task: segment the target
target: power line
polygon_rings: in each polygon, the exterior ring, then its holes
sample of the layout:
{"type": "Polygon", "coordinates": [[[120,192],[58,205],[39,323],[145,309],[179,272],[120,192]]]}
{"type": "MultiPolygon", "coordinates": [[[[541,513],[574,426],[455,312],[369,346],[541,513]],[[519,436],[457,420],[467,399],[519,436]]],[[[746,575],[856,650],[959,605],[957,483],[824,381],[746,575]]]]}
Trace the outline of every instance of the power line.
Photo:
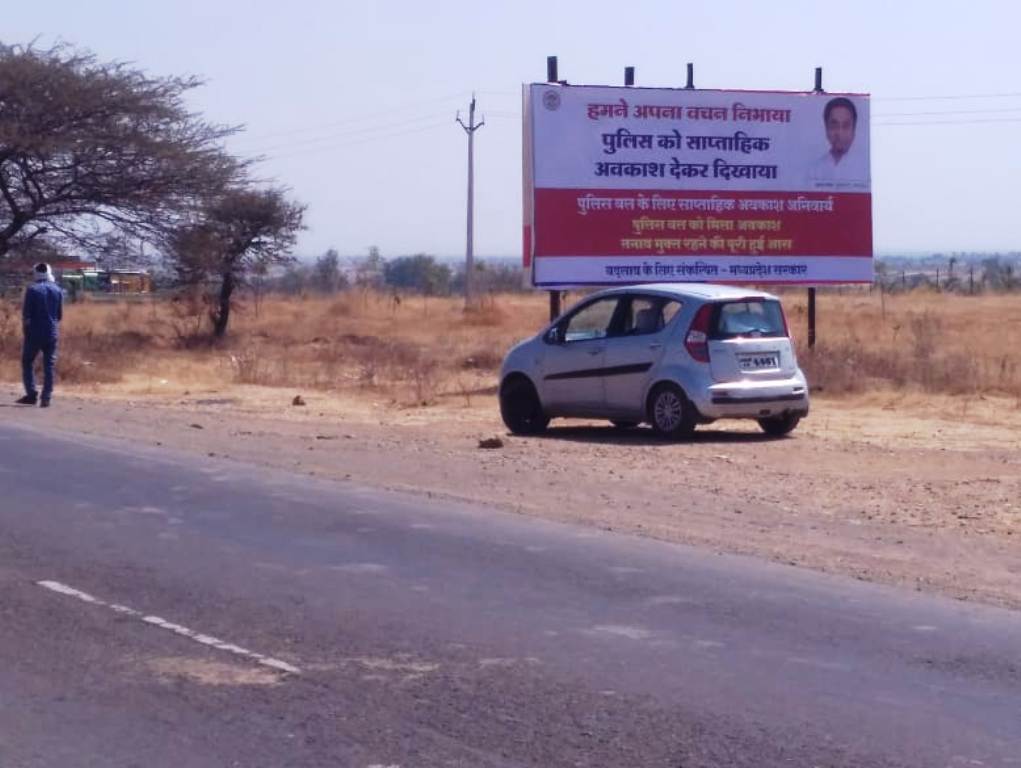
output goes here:
{"type": "Polygon", "coordinates": [[[973,114],[988,114],[1011,113],[1021,112],[1021,107],[1013,107],[1015,108],[995,109],[969,110],[916,111],[897,113],[882,113],[873,114],[872,118],[923,116],[958,115],[973,114]]]}
{"type": "Polygon", "coordinates": [[[298,151],[266,156],[263,160],[278,160],[318,152],[329,152],[363,144],[371,143],[375,141],[428,132],[437,128],[449,126],[449,120],[446,119],[411,130],[401,131],[394,133],[379,134],[365,137],[359,140],[351,141],[320,147],[313,147],[298,151]]]}
{"type": "Polygon", "coordinates": [[[1008,92],[1006,93],[964,94],[921,96],[911,96],[871,97],[875,101],[925,101],[948,100],[988,99],[999,98],[1010,98],[1021,97],[1021,92],[1008,92]]]}
{"type": "Polygon", "coordinates": [[[903,121],[883,122],[883,121],[872,123],[873,126],[919,126],[942,125],[968,125],[981,124],[1004,123],[1014,123],[1021,122],[1021,117],[1016,118],[998,118],[963,120],[940,120],[918,121],[903,121]]]}
{"type": "Polygon", "coordinates": [[[336,126],[357,123],[406,111],[410,109],[459,100],[468,92],[462,91],[450,95],[406,104],[402,106],[350,118],[299,128],[260,134],[243,134],[236,137],[237,141],[253,140],[257,141],[269,138],[273,138],[293,135],[331,128],[336,126]]]}
{"type": "Polygon", "coordinates": [[[477,91],[476,93],[481,95],[496,96],[502,96],[518,98],[522,95],[520,91],[477,91]]]}
{"type": "Polygon", "coordinates": [[[390,130],[438,119],[438,115],[425,115],[418,117],[394,123],[370,126],[332,133],[322,136],[307,139],[276,144],[259,148],[249,148],[244,151],[256,154],[273,151],[277,149],[288,149],[298,146],[303,146],[331,141],[340,138],[344,138],[390,130]]]}

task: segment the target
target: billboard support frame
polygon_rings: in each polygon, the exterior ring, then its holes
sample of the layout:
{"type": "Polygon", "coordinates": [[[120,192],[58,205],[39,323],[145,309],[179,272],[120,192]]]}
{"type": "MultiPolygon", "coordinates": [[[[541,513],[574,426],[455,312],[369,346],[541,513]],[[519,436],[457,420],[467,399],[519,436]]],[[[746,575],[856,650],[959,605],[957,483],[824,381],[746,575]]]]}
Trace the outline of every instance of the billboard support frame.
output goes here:
{"type": "MultiPolygon", "coordinates": [[[[557,318],[561,312],[561,301],[562,293],[558,290],[553,290],[549,292],[549,313],[551,322],[557,318]]],[[[558,60],[556,55],[551,56],[547,56],[547,82],[554,83],[559,81],[558,74],[558,60]]]]}
{"type": "MultiPolygon", "coordinates": [[[[816,288],[812,286],[807,289],[807,339],[808,347],[811,351],[815,346],[817,333],[816,320],[816,288]]],[[[816,67],[814,89],[815,93],[823,93],[822,80],[822,67],[816,67]]]]}

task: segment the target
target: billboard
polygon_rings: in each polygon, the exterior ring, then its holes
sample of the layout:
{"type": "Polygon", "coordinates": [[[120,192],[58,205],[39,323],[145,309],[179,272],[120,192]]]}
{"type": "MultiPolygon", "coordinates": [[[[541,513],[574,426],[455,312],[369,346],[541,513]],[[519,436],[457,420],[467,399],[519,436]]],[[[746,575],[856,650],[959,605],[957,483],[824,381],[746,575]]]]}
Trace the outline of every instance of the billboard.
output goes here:
{"type": "Polygon", "coordinates": [[[871,282],[873,276],[869,136],[869,97],[859,94],[668,89],[540,84],[524,85],[524,263],[536,287],[682,281],[800,284],[871,282]]]}

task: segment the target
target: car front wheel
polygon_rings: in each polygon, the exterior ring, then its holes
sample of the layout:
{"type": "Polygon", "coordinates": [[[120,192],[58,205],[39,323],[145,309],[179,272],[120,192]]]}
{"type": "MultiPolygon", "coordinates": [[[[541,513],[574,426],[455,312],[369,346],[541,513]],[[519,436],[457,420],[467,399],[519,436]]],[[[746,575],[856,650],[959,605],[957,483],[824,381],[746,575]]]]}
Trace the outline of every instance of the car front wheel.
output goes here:
{"type": "Polygon", "coordinates": [[[549,418],[544,414],[537,394],[532,384],[524,379],[514,379],[503,386],[500,395],[500,407],[502,419],[511,433],[518,435],[532,435],[542,433],[549,424],[549,418]]]}
{"type": "Polygon", "coordinates": [[[650,395],[648,405],[648,418],[655,433],[664,438],[677,439],[690,437],[694,433],[696,422],[696,415],[693,407],[679,387],[668,382],[657,386],[650,395]]]}
{"type": "Polygon", "coordinates": [[[783,414],[783,415],[759,419],[758,423],[761,429],[768,435],[776,437],[780,437],[788,434],[793,431],[800,421],[800,416],[793,414],[783,414]]]}

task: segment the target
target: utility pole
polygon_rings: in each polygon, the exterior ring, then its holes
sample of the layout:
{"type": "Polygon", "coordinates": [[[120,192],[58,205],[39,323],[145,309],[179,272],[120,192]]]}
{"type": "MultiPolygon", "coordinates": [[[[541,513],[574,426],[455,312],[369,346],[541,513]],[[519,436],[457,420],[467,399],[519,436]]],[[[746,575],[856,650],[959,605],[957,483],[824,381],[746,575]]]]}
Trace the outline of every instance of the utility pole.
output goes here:
{"type": "Polygon", "coordinates": [[[465,297],[466,307],[470,307],[474,301],[474,273],[473,236],[473,202],[474,190],[473,157],[473,142],[475,132],[484,125],[484,119],[476,125],[475,120],[476,98],[473,92],[469,110],[469,121],[467,125],[462,121],[458,112],[456,120],[466,132],[468,139],[468,171],[467,194],[467,231],[465,287],[465,297]]]}

